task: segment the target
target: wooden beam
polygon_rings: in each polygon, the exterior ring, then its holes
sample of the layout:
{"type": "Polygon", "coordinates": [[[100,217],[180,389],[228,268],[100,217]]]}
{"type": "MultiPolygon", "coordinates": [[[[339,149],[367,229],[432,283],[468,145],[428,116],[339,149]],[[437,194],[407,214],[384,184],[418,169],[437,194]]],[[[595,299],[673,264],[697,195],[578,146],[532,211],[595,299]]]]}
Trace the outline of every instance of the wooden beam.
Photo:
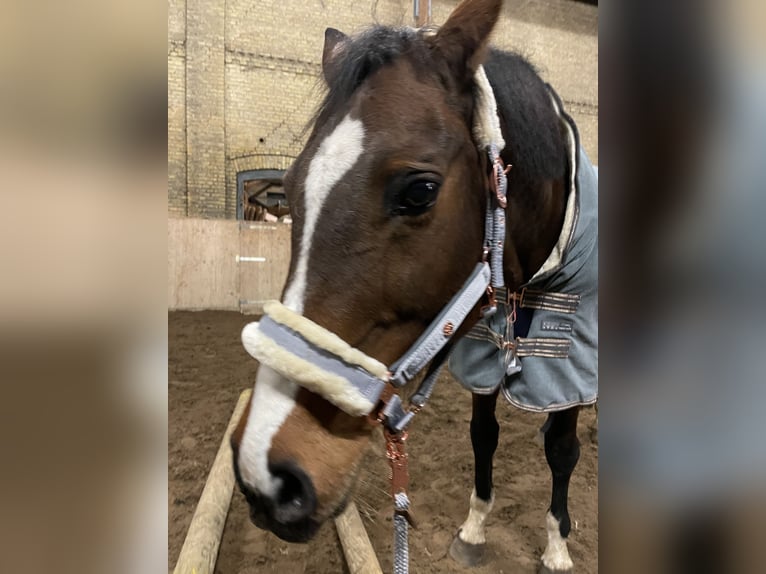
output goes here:
{"type": "Polygon", "coordinates": [[[350,574],[382,574],[382,571],[355,504],[352,500],[345,509],[335,520],[336,528],[337,529],[350,574]]]}
{"type": "Polygon", "coordinates": [[[224,527],[230,504],[235,480],[233,469],[232,451],[229,442],[230,436],[240,419],[250,398],[251,390],[242,391],[233,412],[194,513],[173,574],[213,574],[224,527]]]}

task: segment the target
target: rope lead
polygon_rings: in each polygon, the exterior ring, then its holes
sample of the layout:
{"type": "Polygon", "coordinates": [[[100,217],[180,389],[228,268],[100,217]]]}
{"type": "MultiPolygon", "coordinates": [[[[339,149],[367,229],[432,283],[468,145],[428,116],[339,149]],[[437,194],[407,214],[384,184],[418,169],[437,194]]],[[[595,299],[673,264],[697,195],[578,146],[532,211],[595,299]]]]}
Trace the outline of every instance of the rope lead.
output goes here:
{"type": "Polygon", "coordinates": [[[410,503],[408,496],[405,492],[401,492],[394,495],[394,504],[395,508],[393,520],[394,520],[394,565],[393,570],[394,574],[408,574],[409,568],[408,537],[408,528],[409,526],[407,517],[410,503]]]}

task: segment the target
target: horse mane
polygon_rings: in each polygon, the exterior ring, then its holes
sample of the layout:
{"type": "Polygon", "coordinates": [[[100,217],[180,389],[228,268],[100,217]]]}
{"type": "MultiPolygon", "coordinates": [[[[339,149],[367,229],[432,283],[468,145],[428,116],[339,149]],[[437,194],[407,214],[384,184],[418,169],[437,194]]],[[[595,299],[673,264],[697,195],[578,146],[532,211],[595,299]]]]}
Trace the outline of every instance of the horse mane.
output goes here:
{"type": "Polygon", "coordinates": [[[567,170],[567,154],[559,120],[554,110],[551,96],[560,103],[560,99],[550,86],[543,81],[534,66],[520,54],[491,49],[484,64],[488,79],[493,89],[506,139],[506,153],[514,160],[513,178],[522,178],[533,181],[562,178],[567,170]]]}
{"type": "MultiPolygon", "coordinates": [[[[495,95],[506,139],[506,154],[513,158],[514,176],[530,181],[562,177],[566,172],[566,154],[558,120],[551,104],[551,89],[540,77],[537,71],[528,60],[519,54],[490,48],[484,66],[495,95]]],[[[306,128],[328,118],[344,107],[365,79],[384,66],[398,58],[406,56],[416,70],[424,74],[443,73],[442,66],[433,56],[425,37],[433,30],[417,30],[412,28],[375,25],[346,40],[335,64],[333,78],[324,98],[306,128]]]]}

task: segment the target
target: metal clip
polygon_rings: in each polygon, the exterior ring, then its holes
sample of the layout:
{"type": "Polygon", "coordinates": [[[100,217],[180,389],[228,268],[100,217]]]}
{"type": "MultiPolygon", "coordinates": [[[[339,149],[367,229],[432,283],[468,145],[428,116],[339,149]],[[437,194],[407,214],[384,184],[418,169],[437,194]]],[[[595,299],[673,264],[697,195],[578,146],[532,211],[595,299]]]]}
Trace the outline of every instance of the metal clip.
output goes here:
{"type": "Polygon", "coordinates": [[[487,296],[488,300],[487,304],[481,307],[481,314],[483,318],[487,318],[493,316],[497,312],[496,293],[492,286],[488,284],[487,289],[487,296]]]}
{"type": "Polygon", "coordinates": [[[382,421],[387,432],[400,433],[408,426],[415,414],[414,412],[405,410],[404,406],[398,394],[393,394],[382,411],[382,421]]]}
{"type": "Polygon", "coordinates": [[[515,293],[510,297],[511,301],[511,310],[507,318],[510,324],[515,324],[517,317],[517,298],[515,293]]]}

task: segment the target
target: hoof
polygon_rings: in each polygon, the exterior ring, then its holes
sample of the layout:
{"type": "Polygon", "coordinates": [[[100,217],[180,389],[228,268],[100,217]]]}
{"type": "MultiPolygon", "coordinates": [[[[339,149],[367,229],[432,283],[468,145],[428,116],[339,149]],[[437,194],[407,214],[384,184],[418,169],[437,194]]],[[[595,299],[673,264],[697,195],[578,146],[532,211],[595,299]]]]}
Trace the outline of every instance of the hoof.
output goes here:
{"type": "Polygon", "coordinates": [[[564,570],[553,570],[549,568],[543,564],[541,564],[538,574],[573,574],[573,569],[569,568],[564,570]]]}
{"type": "Polygon", "coordinates": [[[465,567],[474,567],[480,565],[485,558],[486,552],[486,544],[470,544],[460,539],[458,531],[454,538],[449,551],[451,557],[460,564],[465,567]]]}

